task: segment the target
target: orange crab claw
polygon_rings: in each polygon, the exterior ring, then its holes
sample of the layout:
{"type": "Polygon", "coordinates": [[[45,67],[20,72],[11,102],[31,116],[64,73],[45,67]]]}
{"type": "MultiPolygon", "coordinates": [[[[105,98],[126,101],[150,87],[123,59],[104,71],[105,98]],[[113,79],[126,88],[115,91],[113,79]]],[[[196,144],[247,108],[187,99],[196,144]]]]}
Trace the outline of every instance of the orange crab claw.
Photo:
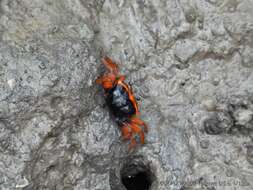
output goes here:
{"type": "Polygon", "coordinates": [[[112,61],[109,57],[105,56],[107,57],[102,58],[102,62],[109,71],[109,73],[107,73],[102,76],[98,78],[97,78],[95,82],[102,85],[104,89],[108,89],[112,88],[117,80],[125,80],[125,77],[123,75],[119,75],[119,72],[118,65],[112,61]]]}
{"type": "Polygon", "coordinates": [[[108,73],[110,74],[105,74],[105,75],[96,79],[95,81],[97,84],[101,84],[102,85],[104,89],[108,89],[112,88],[116,79],[116,76],[114,74],[108,73]]]}

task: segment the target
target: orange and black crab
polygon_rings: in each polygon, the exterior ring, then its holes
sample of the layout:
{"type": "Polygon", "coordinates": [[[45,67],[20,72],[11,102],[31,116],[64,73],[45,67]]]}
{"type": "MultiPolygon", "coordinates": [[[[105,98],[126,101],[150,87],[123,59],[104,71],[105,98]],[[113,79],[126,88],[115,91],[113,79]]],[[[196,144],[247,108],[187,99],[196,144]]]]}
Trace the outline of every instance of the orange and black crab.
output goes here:
{"type": "Polygon", "coordinates": [[[96,83],[102,85],[105,92],[105,96],[106,102],[111,112],[114,116],[117,123],[121,130],[122,136],[124,140],[130,140],[129,149],[131,149],[135,147],[137,143],[136,136],[139,136],[141,144],[144,144],[145,140],[145,135],[144,133],[148,131],[147,125],[138,117],[140,113],[139,112],[137,103],[132,91],[128,84],[124,82],[125,76],[120,74],[119,71],[118,65],[112,61],[109,57],[103,57],[102,62],[109,71],[96,79],[96,83]]]}

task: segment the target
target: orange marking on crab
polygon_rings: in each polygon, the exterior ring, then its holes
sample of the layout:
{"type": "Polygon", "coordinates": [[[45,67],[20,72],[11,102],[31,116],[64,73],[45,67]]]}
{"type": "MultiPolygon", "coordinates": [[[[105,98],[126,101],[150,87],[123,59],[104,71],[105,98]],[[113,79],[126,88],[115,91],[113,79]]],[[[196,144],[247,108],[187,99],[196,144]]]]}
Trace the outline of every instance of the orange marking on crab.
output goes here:
{"type": "Polygon", "coordinates": [[[133,104],[135,108],[136,112],[136,115],[139,115],[139,112],[137,102],[130,89],[127,84],[122,81],[119,81],[118,84],[121,84],[126,90],[129,96],[129,98],[133,104]]]}

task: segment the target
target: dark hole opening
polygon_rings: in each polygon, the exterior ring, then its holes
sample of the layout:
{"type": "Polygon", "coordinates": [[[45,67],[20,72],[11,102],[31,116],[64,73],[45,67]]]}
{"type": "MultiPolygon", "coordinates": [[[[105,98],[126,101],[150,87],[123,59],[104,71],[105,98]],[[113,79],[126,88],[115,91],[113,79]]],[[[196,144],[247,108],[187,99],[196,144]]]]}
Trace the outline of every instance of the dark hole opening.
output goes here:
{"type": "Polygon", "coordinates": [[[152,174],[149,168],[145,166],[142,164],[132,164],[125,166],[121,171],[121,180],[123,184],[127,190],[150,190],[150,189],[152,182],[152,174]]]}

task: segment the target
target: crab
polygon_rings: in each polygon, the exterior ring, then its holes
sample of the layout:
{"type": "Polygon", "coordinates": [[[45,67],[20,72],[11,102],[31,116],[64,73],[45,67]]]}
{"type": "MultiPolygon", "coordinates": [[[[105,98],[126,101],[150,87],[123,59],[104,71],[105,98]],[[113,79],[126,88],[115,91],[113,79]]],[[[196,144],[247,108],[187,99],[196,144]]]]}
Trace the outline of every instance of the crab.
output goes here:
{"type": "Polygon", "coordinates": [[[139,118],[140,114],[135,96],[134,97],[132,89],[125,81],[125,76],[120,74],[118,65],[114,62],[107,56],[102,58],[102,62],[108,71],[101,76],[97,78],[95,82],[103,87],[105,96],[106,103],[115,119],[116,122],[121,130],[121,135],[122,133],[123,140],[127,140],[130,141],[128,146],[129,150],[133,149],[137,145],[137,141],[139,138],[140,143],[144,145],[145,139],[145,135],[148,131],[148,126],[139,118]]]}

